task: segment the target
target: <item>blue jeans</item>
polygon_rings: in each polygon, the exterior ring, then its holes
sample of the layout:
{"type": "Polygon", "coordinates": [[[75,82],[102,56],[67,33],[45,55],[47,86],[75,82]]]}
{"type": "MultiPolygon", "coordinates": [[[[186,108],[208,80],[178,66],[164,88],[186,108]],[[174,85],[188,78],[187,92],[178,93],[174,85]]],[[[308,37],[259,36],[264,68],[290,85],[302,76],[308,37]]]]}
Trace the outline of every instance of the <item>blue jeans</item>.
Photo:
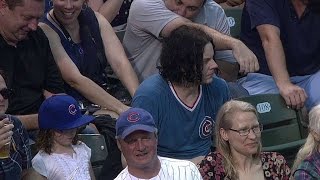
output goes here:
{"type": "MultiPolygon", "coordinates": [[[[261,94],[275,94],[279,93],[279,90],[275,83],[275,82],[272,76],[267,75],[258,73],[249,73],[247,76],[242,78],[237,81],[237,83],[241,85],[248,91],[250,95],[261,94]]],[[[291,82],[296,85],[299,86],[304,89],[308,97],[306,101],[305,105],[308,111],[313,107],[319,104],[320,104],[320,71],[319,71],[315,73],[316,74],[301,76],[296,76],[290,77],[291,82]]]]}

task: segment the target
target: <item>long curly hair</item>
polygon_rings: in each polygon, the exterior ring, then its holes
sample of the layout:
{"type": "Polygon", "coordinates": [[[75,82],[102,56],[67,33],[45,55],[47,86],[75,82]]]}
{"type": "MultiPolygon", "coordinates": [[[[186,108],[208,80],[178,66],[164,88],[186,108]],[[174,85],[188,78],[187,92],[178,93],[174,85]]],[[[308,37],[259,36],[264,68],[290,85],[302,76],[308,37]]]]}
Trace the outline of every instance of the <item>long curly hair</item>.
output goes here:
{"type": "Polygon", "coordinates": [[[215,47],[212,41],[212,38],[200,29],[183,25],[171,32],[170,37],[165,38],[162,44],[162,51],[160,57],[160,63],[159,70],[160,74],[163,78],[167,80],[186,87],[201,84],[202,80],[203,58],[204,48],[206,44],[210,43],[215,47]]]}
{"type": "MultiPolygon", "coordinates": [[[[227,102],[222,106],[218,112],[216,119],[215,129],[216,141],[216,145],[217,149],[222,156],[223,158],[223,165],[228,178],[234,179],[238,179],[238,176],[237,171],[235,167],[235,163],[231,153],[231,150],[229,142],[224,140],[221,135],[220,133],[220,129],[223,128],[223,129],[227,129],[231,128],[232,124],[231,119],[234,117],[235,113],[247,112],[251,112],[255,114],[258,118],[258,114],[255,108],[249,103],[241,101],[236,100],[232,100],[227,102]]],[[[260,144],[258,148],[257,153],[253,155],[254,160],[255,159],[260,157],[262,146],[260,141],[260,144]]]]}
{"type": "MultiPolygon", "coordinates": [[[[40,129],[39,132],[36,143],[36,146],[38,150],[42,150],[48,154],[50,155],[52,153],[52,149],[54,144],[54,140],[55,130],[49,129],[40,129]]],[[[77,133],[76,135],[73,139],[72,144],[75,145],[78,143],[78,138],[77,133]]]]}

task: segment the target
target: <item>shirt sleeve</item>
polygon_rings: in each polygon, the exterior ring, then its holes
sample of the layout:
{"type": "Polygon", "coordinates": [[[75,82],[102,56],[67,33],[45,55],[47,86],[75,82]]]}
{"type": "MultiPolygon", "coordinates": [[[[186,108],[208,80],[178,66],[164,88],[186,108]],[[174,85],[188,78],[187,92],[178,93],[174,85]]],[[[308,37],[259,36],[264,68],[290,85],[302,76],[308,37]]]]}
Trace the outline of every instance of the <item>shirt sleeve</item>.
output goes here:
{"type": "Polygon", "coordinates": [[[267,171],[271,172],[270,173],[275,175],[274,178],[278,177],[278,179],[287,180],[291,179],[290,178],[291,171],[285,159],[280,153],[274,152],[264,152],[265,160],[265,162],[269,164],[269,168],[267,171]]]}
{"type": "Polygon", "coordinates": [[[197,167],[194,163],[190,163],[190,170],[192,174],[192,179],[195,180],[202,180],[202,177],[197,167]]]}
{"type": "Polygon", "coordinates": [[[230,27],[228,23],[227,17],[224,11],[221,6],[217,4],[213,1],[212,0],[208,0],[207,2],[209,6],[210,14],[214,14],[213,16],[217,18],[210,18],[208,22],[207,21],[208,26],[224,34],[229,35],[230,35],[230,27]]]}
{"type": "Polygon", "coordinates": [[[168,23],[176,18],[181,17],[168,9],[166,7],[163,1],[161,0],[147,0],[149,1],[141,0],[134,0],[130,8],[129,22],[136,28],[150,33],[159,38],[160,37],[160,33],[162,30],[168,23]]]}
{"type": "Polygon", "coordinates": [[[89,163],[90,162],[91,156],[91,148],[88,147],[85,143],[81,142],[81,146],[83,146],[83,148],[87,154],[89,159],[89,163]]]}
{"type": "Polygon", "coordinates": [[[251,24],[251,29],[253,29],[260,25],[267,24],[273,25],[279,27],[280,27],[280,21],[276,8],[279,5],[274,2],[278,0],[247,0],[246,3],[247,12],[248,12],[250,18],[251,24]]]}
{"type": "Polygon", "coordinates": [[[14,138],[14,141],[17,147],[19,153],[21,157],[22,162],[21,163],[22,169],[29,169],[31,166],[31,151],[29,143],[29,138],[27,132],[18,118],[9,115],[14,124],[14,133],[15,133],[19,134],[17,135],[12,136],[17,138],[14,138]]]}
{"type": "Polygon", "coordinates": [[[222,174],[222,173],[218,171],[221,170],[222,172],[222,168],[218,165],[221,163],[217,162],[217,158],[216,153],[210,152],[197,166],[203,179],[219,179],[218,175],[222,174]],[[216,169],[217,171],[217,172],[215,171],[216,169]]]}
{"type": "Polygon", "coordinates": [[[22,160],[22,168],[25,169],[29,169],[31,166],[31,160],[32,158],[31,153],[31,149],[29,144],[29,140],[27,132],[23,127],[21,123],[21,129],[22,133],[21,137],[23,140],[23,151],[21,152],[22,160]]]}
{"type": "Polygon", "coordinates": [[[293,176],[295,180],[310,180],[317,179],[315,178],[309,174],[306,170],[298,169],[300,170],[297,170],[294,174],[294,176],[293,176]]]}
{"type": "MultiPolygon", "coordinates": [[[[220,32],[227,35],[230,35],[230,28],[227,19],[226,15],[223,10],[222,8],[217,8],[215,14],[216,12],[217,19],[214,20],[217,21],[216,26],[213,28],[220,32]]],[[[237,62],[233,55],[232,50],[222,50],[220,51],[216,51],[215,54],[215,59],[225,61],[232,63],[236,63],[237,62]]]]}
{"type": "MultiPolygon", "coordinates": [[[[220,5],[219,5],[215,2],[211,0],[207,0],[206,4],[204,6],[208,7],[207,8],[207,10],[211,17],[215,17],[213,18],[207,17],[209,15],[206,15],[207,22],[206,21],[207,25],[208,26],[218,31],[223,34],[230,35],[230,27],[228,23],[227,17],[224,11],[221,7],[220,5]]],[[[231,63],[235,63],[237,62],[232,53],[232,50],[222,50],[220,51],[216,51],[215,54],[215,59],[218,60],[226,61],[231,63]]]]}
{"type": "Polygon", "coordinates": [[[309,180],[318,179],[319,175],[319,167],[316,167],[316,165],[310,161],[308,161],[304,160],[298,167],[296,171],[291,173],[295,180],[309,180]]]}
{"type": "Polygon", "coordinates": [[[279,154],[278,156],[281,161],[282,158],[282,163],[280,165],[280,171],[281,175],[280,179],[285,180],[289,180],[290,178],[291,171],[285,159],[282,155],[279,154]]]}
{"type": "Polygon", "coordinates": [[[136,93],[134,97],[133,98],[132,103],[132,107],[141,108],[145,110],[151,114],[152,115],[157,126],[159,129],[158,121],[159,123],[159,121],[158,105],[153,98],[149,96],[146,95],[150,94],[148,92],[144,92],[143,88],[139,88],[136,93]]]}
{"type": "Polygon", "coordinates": [[[42,156],[38,153],[32,160],[32,165],[34,170],[41,175],[45,177],[48,177],[48,173],[44,162],[42,156]]]}

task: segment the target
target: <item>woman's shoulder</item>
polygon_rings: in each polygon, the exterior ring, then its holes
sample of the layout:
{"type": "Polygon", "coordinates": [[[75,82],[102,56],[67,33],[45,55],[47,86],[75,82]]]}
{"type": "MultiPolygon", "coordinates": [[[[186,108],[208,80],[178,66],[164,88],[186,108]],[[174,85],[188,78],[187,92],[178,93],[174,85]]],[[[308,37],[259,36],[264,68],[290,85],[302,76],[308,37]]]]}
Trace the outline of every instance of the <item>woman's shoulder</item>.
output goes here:
{"type": "Polygon", "coordinates": [[[79,141],[74,145],[73,146],[74,150],[75,148],[78,149],[90,149],[84,142],[80,141],[79,141]]]}
{"type": "Polygon", "coordinates": [[[197,166],[202,176],[203,177],[209,179],[223,179],[225,176],[225,171],[223,165],[223,158],[221,154],[217,151],[213,152],[210,152],[197,166]]]}
{"type": "Polygon", "coordinates": [[[294,178],[297,179],[302,179],[302,177],[308,177],[316,179],[319,179],[320,177],[320,168],[319,170],[320,164],[320,158],[319,153],[313,153],[313,154],[302,161],[297,168],[298,169],[294,172],[293,173],[294,178]]]}
{"type": "Polygon", "coordinates": [[[78,153],[79,153],[87,157],[89,157],[90,160],[91,154],[91,148],[87,146],[84,142],[80,141],[78,141],[76,145],[73,145],[73,147],[77,154],[78,153]]]}
{"type": "Polygon", "coordinates": [[[48,154],[42,150],[39,150],[37,154],[33,157],[32,162],[32,164],[37,163],[35,164],[41,163],[39,164],[44,163],[51,160],[52,156],[49,155],[51,154],[48,154]]]}
{"type": "Polygon", "coordinates": [[[280,179],[289,179],[291,171],[285,159],[280,153],[276,152],[262,152],[260,156],[261,158],[263,171],[265,176],[270,178],[280,177],[280,179]]]}
{"type": "Polygon", "coordinates": [[[300,164],[297,169],[303,169],[307,170],[308,169],[312,169],[316,168],[319,169],[319,170],[319,174],[320,172],[319,166],[320,168],[320,153],[316,152],[309,156],[304,159],[300,164]]]}

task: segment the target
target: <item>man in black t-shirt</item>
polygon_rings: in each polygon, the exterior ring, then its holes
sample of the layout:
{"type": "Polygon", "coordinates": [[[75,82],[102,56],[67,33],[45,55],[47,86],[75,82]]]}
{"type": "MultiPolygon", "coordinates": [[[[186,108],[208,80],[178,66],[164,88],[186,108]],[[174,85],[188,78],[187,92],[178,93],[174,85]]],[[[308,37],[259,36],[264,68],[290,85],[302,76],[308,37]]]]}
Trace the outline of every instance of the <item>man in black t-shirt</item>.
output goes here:
{"type": "Polygon", "coordinates": [[[7,72],[8,87],[14,90],[14,95],[9,99],[10,104],[6,113],[19,116],[19,118],[27,130],[38,129],[37,113],[41,104],[44,99],[52,94],[64,92],[63,87],[63,82],[52,55],[48,41],[44,33],[38,26],[38,19],[43,16],[44,8],[44,0],[0,0],[0,9],[1,13],[0,20],[0,68],[7,72]]]}

